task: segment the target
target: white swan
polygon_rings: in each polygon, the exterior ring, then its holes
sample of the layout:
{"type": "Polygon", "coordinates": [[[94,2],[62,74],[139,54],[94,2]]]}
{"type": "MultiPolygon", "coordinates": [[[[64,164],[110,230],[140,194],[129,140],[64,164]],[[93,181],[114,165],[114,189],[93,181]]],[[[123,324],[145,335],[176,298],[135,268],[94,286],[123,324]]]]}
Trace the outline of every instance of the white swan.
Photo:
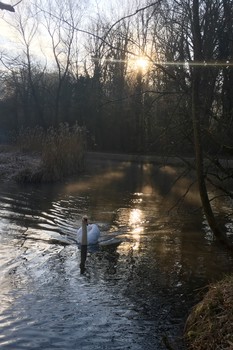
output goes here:
{"type": "Polygon", "coordinates": [[[79,228],[77,232],[77,240],[78,244],[80,244],[87,245],[85,244],[92,245],[97,244],[100,236],[100,231],[97,225],[95,224],[88,224],[88,219],[87,217],[83,217],[82,220],[82,227],[79,228]]]}

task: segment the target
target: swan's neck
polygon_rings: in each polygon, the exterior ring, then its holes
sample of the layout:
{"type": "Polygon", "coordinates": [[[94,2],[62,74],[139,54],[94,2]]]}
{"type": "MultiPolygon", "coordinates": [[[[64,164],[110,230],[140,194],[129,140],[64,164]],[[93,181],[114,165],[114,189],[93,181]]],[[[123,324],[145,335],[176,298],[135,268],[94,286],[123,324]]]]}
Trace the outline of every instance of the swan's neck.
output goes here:
{"type": "Polygon", "coordinates": [[[81,244],[83,245],[87,245],[87,225],[85,221],[83,221],[82,224],[82,235],[81,244]]]}

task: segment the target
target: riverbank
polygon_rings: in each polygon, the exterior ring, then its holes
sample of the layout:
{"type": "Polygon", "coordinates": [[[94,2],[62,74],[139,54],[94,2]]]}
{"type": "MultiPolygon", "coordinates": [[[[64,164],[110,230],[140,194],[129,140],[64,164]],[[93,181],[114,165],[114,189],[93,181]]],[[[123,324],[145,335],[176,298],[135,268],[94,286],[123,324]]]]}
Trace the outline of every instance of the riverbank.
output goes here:
{"type": "MultiPolygon", "coordinates": [[[[21,177],[26,182],[29,176],[36,178],[41,173],[42,165],[41,153],[37,152],[23,152],[18,150],[13,146],[0,145],[0,181],[19,181],[21,177]]],[[[153,155],[133,154],[122,154],[102,152],[86,152],[85,158],[87,162],[110,161],[133,162],[138,162],[156,164],[160,166],[170,165],[178,167],[188,165],[194,169],[195,165],[195,160],[191,157],[169,157],[153,155]]],[[[228,163],[228,166],[230,161],[221,159],[221,163],[228,163]]]]}
{"type": "Polygon", "coordinates": [[[185,332],[185,337],[188,346],[188,350],[217,350],[215,349],[229,350],[233,350],[233,296],[232,292],[233,288],[233,276],[229,276],[220,281],[211,285],[203,300],[194,307],[187,320],[185,332]]]}
{"type": "MultiPolygon", "coordinates": [[[[9,181],[13,181],[26,182],[31,179],[36,178],[40,173],[42,168],[42,164],[41,155],[39,152],[23,152],[19,150],[13,146],[5,145],[0,145],[0,179],[2,182],[9,181]]],[[[176,157],[165,157],[150,155],[124,154],[117,154],[97,152],[86,152],[86,158],[87,162],[102,161],[122,161],[135,162],[152,163],[160,165],[169,165],[179,166],[183,164],[183,160],[176,157]]],[[[191,162],[191,158],[186,160],[191,162]]]]}
{"type": "Polygon", "coordinates": [[[22,152],[18,150],[12,146],[3,146],[3,144],[0,148],[0,180],[3,182],[13,181],[17,181],[17,178],[23,174],[28,172],[35,173],[41,168],[41,157],[39,153],[33,152],[22,152]]]}
{"type": "Polygon", "coordinates": [[[154,164],[165,165],[170,165],[179,166],[189,162],[194,164],[194,158],[188,157],[183,158],[181,157],[175,157],[161,156],[155,155],[133,154],[112,153],[102,152],[87,152],[87,159],[90,160],[104,160],[136,162],[150,163],[154,164]]]}

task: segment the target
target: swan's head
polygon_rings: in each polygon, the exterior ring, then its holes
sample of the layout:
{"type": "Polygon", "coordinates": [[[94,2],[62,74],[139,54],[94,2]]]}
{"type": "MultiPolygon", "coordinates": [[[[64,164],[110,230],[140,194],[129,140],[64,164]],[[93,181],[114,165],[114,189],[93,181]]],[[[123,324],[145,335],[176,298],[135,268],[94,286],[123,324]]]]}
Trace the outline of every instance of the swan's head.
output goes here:
{"type": "Polygon", "coordinates": [[[87,216],[83,216],[82,221],[84,223],[87,225],[88,225],[88,217],[87,216]]]}

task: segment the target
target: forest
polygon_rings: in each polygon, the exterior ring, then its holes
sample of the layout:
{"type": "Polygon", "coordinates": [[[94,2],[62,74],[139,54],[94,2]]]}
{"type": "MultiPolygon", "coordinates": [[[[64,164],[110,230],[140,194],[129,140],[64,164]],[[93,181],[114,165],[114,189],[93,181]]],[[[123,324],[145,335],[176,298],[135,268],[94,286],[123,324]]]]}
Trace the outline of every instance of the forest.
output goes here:
{"type": "Polygon", "coordinates": [[[197,15],[193,10],[195,2],[190,0],[170,1],[147,1],[142,8],[139,1],[122,5],[121,10],[114,8],[111,15],[114,19],[99,16],[93,20],[82,23],[82,16],[91,9],[85,3],[66,1],[61,4],[57,1],[51,1],[48,8],[42,1],[29,2],[24,1],[17,6],[16,13],[3,18],[17,35],[19,41],[14,50],[8,47],[1,50],[1,115],[0,124],[2,141],[14,129],[39,126],[43,128],[56,127],[63,122],[73,125],[77,123],[86,128],[90,148],[104,151],[125,152],[136,152],[179,155],[193,155],[192,90],[195,72],[198,72],[198,104],[204,150],[212,155],[227,155],[232,153],[232,111],[233,75],[232,71],[233,35],[232,2],[228,0],[224,1],[198,1],[197,15]],[[37,51],[36,45],[40,45],[41,52],[37,51]]]}

